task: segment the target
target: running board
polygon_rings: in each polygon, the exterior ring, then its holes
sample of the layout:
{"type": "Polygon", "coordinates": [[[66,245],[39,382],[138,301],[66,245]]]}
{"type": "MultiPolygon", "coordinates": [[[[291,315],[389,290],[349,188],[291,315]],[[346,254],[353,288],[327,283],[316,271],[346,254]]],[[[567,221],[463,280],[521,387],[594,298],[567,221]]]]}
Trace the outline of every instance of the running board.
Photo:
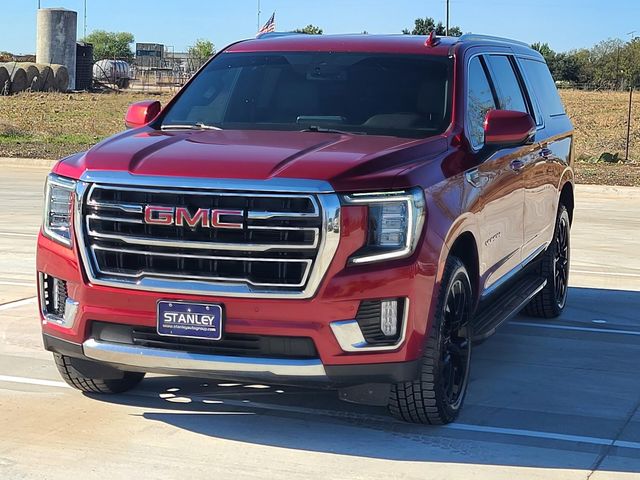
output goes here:
{"type": "Polygon", "coordinates": [[[497,328],[503,323],[515,315],[539,292],[544,288],[547,282],[546,280],[534,275],[528,275],[502,289],[494,296],[495,300],[487,302],[486,306],[481,304],[473,319],[473,324],[472,341],[477,343],[484,340],[494,333],[497,328]]]}

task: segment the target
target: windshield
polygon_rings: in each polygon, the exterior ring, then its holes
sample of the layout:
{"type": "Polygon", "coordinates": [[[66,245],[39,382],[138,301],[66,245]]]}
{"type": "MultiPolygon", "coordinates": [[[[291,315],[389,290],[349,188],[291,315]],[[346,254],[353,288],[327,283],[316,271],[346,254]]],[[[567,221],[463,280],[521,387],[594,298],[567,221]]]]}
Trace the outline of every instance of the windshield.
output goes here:
{"type": "Polygon", "coordinates": [[[265,53],[224,53],[215,58],[181,93],[175,102],[163,115],[161,127],[167,129],[180,127],[238,129],[336,131],[351,133],[414,137],[424,137],[442,133],[449,125],[451,97],[450,89],[451,61],[447,58],[408,55],[363,53],[296,52],[269,52],[265,53]]]}

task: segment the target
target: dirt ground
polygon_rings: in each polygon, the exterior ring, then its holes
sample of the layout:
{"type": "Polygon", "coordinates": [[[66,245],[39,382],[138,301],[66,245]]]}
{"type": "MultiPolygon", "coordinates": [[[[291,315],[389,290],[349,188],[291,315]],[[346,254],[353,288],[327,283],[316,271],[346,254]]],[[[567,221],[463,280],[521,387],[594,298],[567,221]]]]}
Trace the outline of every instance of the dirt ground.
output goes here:
{"type": "MultiPolygon", "coordinates": [[[[172,93],[127,92],[123,93],[84,93],[74,94],[52,93],[24,93],[7,97],[0,97],[0,157],[45,158],[56,159],[88,148],[102,139],[123,129],[123,116],[129,103],[155,97],[164,104],[171,98],[172,93]]],[[[634,96],[629,162],[609,163],[597,161],[604,154],[618,154],[618,158],[624,159],[627,122],[628,92],[588,92],[576,90],[561,90],[561,94],[567,110],[575,125],[576,145],[576,174],[579,183],[613,185],[640,186],[640,92],[634,96]]]]}

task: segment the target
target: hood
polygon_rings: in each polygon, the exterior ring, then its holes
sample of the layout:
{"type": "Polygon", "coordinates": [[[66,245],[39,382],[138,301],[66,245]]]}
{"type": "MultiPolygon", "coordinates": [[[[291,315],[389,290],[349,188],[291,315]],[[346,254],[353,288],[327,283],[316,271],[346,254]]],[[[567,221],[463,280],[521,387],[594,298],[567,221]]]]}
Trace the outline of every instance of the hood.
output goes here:
{"type": "Polygon", "coordinates": [[[441,136],[418,140],[396,137],[309,132],[237,130],[213,131],[159,132],[148,127],[124,132],[101,142],[84,154],[71,157],[58,165],[57,173],[78,178],[85,171],[107,170],[128,172],[135,175],[179,176],[188,177],[264,180],[274,178],[301,178],[329,181],[337,191],[403,187],[410,185],[395,185],[395,178],[412,164],[433,158],[447,149],[446,139],[441,136]]]}

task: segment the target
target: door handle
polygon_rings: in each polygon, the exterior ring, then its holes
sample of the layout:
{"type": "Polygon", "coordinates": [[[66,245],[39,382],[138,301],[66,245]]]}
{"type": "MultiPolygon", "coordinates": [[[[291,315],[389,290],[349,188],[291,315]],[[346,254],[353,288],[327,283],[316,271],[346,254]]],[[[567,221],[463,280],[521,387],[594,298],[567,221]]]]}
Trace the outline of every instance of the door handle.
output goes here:
{"type": "Polygon", "coordinates": [[[553,152],[548,148],[546,147],[542,147],[539,153],[540,156],[546,160],[549,160],[552,155],[553,152]]]}
{"type": "Polygon", "coordinates": [[[525,162],[521,160],[518,159],[514,160],[510,163],[510,168],[515,172],[519,173],[525,166],[525,162]]]}

